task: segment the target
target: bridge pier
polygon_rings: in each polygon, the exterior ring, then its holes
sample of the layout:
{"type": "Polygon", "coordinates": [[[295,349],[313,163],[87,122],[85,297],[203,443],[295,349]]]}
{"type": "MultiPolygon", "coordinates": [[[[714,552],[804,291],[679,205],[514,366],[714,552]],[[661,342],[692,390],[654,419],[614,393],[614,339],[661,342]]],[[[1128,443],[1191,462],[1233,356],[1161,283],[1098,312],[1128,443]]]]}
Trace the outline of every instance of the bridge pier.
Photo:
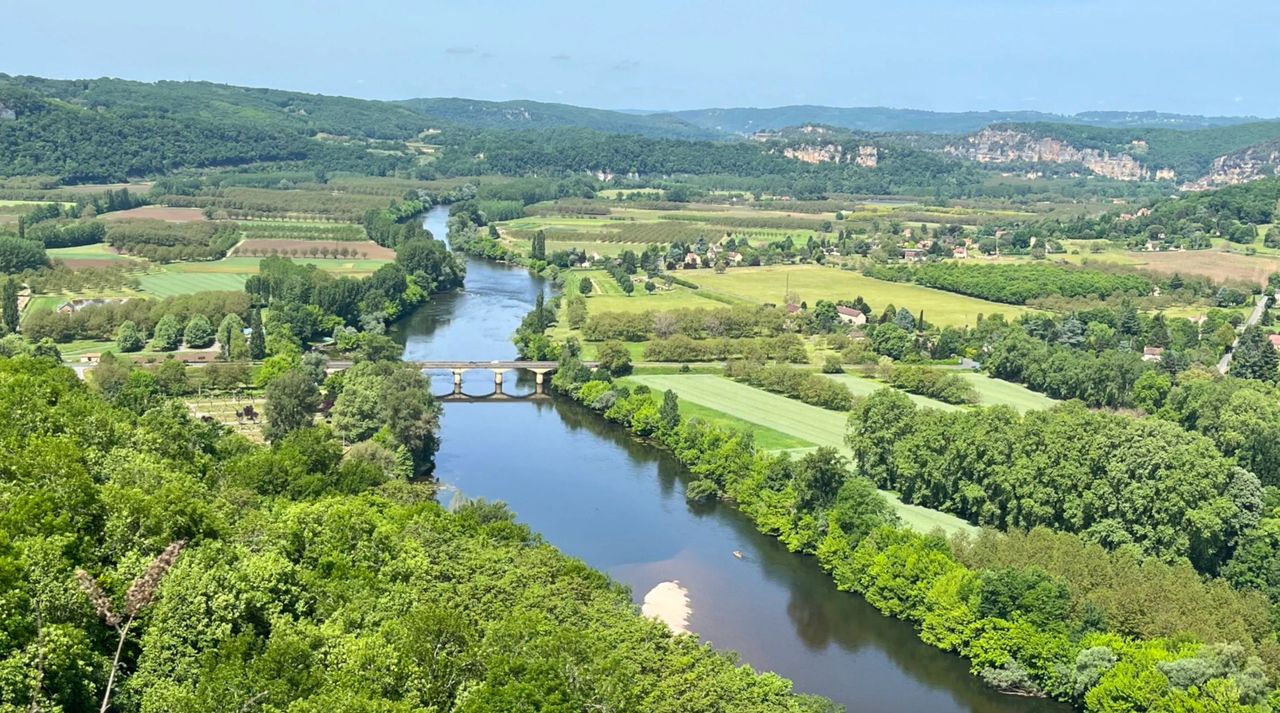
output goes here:
{"type": "Polygon", "coordinates": [[[462,378],[464,370],[460,369],[452,369],[453,381],[453,392],[455,395],[462,394],[462,378]]]}
{"type": "Polygon", "coordinates": [[[535,375],[535,393],[540,394],[544,393],[545,389],[544,383],[545,379],[545,374],[551,370],[549,369],[535,368],[537,369],[530,369],[535,375]]]}
{"type": "Polygon", "coordinates": [[[503,388],[504,374],[507,369],[501,368],[493,368],[495,387],[495,391],[498,395],[503,393],[503,388]]]}

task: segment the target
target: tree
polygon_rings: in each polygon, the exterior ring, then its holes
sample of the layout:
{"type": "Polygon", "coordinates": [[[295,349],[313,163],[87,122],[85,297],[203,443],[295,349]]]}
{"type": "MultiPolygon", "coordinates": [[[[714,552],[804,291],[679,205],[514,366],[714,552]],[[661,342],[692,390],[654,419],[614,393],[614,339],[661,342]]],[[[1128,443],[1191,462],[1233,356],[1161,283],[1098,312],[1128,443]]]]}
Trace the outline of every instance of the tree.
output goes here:
{"type": "Polygon", "coordinates": [[[1274,384],[1280,375],[1280,351],[1271,345],[1268,337],[1258,326],[1254,325],[1247,328],[1241,337],[1238,345],[1235,350],[1231,367],[1231,375],[1239,378],[1254,379],[1274,384]]]}
{"type": "Polygon", "coordinates": [[[358,363],[343,374],[343,386],[332,410],[332,421],[337,432],[349,441],[390,438],[392,445],[403,447],[411,459],[417,473],[430,472],[438,442],[437,435],[440,406],[431,396],[428,380],[412,366],[396,361],[358,363]]]}
{"type": "Polygon", "coordinates": [[[22,239],[12,236],[0,235],[0,272],[12,275],[27,270],[46,267],[50,264],[44,248],[40,243],[22,239]]]}
{"type": "Polygon", "coordinates": [[[531,246],[530,257],[535,260],[546,261],[546,237],[544,231],[540,230],[532,237],[531,246]]]}
{"type": "Polygon", "coordinates": [[[615,340],[611,340],[603,343],[597,351],[597,360],[602,368],[615,376],[629,373],[631,368],[631,359],[630,352],[622,342],[615,340]]]}
{"type": "Polygon", "coordinates": [[[814,331],[821,334],[832,333],[840,322],[839,315],[836,306],[833,302],[826,300],[818,300],[815,304],[812,314],[814,331]]]}
{"type": "Polygon", "coordinates": [[[295,430],[306,427],[312,424],[315,412],[320,402],[318,389],[310,376],[300,369],[291,369],[272,380],[266,389],[266,395],[264,436],[274,444],[295,430]]]}
{"type": "Polygon", "coordinates": [[[214,342],[214,331],[208,318],[201,314],[195,314],[188,321],[184,333],[184,341],[188,347],[198,349],[207,347],[214,342]]]}
{"type": "Polygon", "coordinates": [[[871,347],[875,352],[892,358],[896,360],[901,359],[906,356],[911,347],[911,335],[899,325],[893,322],[878,324],[871,338],[871,347]]]}
{"type": "Polygon", "coordinates": [[[117,348],[124,353],[136,352],[141,350],[144,345],[144,339],[142,334],[135,323],[130,320],[125,320],[117,330],[116,337],[117,348]]]}
{"type": "Polygon", "coordinates": [[[175,314],[165,314],[157,323],[153,330],[152,342],[151,347],[157,351],[173,351],[179,347],[182,337],[182,324],[175,314]]]}
{"type": "Polygon", "coordinates": [[[588,277],[584,276],[579,280],[578,287],[579,294],[588,295],[592,292],[593,287],[591,279],[588,277]]]}
{"type": "Polygon", "coordinates": [[[18,308],[18,283],[16,279],[8,278],[3,285],[3,293],[0,297],[2,304],[2,310],[0,310],[0,317],[3,321],[4,328],[11,333],[19,332],[20,325],[20,316],[18,308]]]}
{"type": "Polygon", "coordinates": [[[256,361],[263,359],[266,355],[266,339],[260,309],[254,309],[251,316],[250,328],[251,332],[248,342],[248,351],[250,359],[256,361]]]}
{"type": "Polygon", "coordinates": [[[238,314],[228,313],[220,323],[216,332],[216,338],[219,348],[219,355],[222,360],[227,361],[241,359],[247,356],[248,346],[244,334],[244,323],[238,314]]]}
{"type": "Polygon", "coordinates": [[[659,420],[662,430],[666,432],[671,432],[679,425],[680,419],[678,404],[678,398],[673,390],[667,389],[663,395],[663,401],[659,411],[659,420]]]}

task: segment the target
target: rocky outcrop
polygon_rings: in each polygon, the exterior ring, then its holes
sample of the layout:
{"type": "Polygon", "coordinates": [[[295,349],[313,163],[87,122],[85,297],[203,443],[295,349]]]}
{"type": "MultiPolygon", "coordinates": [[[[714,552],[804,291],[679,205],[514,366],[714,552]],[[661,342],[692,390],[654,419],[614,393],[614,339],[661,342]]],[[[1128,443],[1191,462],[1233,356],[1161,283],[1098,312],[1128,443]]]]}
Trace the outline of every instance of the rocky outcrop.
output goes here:
{"type": "Polygon", "coordinates": [[[872,169],[878,165],[879,153],[877,147],[870,145],[861,145],[850,151],[846,151],[843,146],[833,143],[823,145],[807,144],[783,147],[783,155],[789,158],[811,164],[824,163],[854,163],[859,166],[872,169]]]}
{"type": "Polygon", "coordinates": [[[784,156],[803,162],[813,164],[830,162],[835,163],[840,163],[845,159],[844,148],[836,144],[816,145],[805,144],[793,147],[786,147],[782,150],[784,156]]]}
{"type": "Polygon", "coordinates": [[[858,147],[855,163],[859,166],[870,168],[875,168],[878,164],[878,149],[874,146],[867,145],[858,147]]]}
{"type": "Polygon", "coordinates": [[[0,103],[0,121],[5,120],[12,120],[16,119],[16,111],[2,103],[0,103]]]}
{"type": "Polygon", "coordinates": [[[944,152],[983,163],[1079,163],[1095,174],[1119,180],[1134,181],[1150,179],[1151,170],[1128,154],[1110,152],[1089,148],[1079,148],[1052,137],[1038,137],[1015,129],[999,128],[987,128],[966,138],[963,143],[947,145],[944,152]]]}
{"type": "Polygon", "coordinates": [[[1205,190],[1242,183],[1272,176],[1280,176],[1280,141],[1271,141],[1216,158],[1205,176],[1179,186],[1183,190],[1205,190]]]}

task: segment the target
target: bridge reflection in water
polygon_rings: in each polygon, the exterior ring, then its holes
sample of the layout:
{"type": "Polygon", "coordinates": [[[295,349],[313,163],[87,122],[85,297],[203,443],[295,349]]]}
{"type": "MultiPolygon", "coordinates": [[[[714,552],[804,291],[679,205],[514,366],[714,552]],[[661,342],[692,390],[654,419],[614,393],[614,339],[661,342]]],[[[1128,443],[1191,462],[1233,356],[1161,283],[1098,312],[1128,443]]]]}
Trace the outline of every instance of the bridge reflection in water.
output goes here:
{"type": "MultiPolygon", "coordinates": [[[[558,369],[558,363],[553,361],[439,361],[406,361],[424,371],[452,372],[453,388],[449,393],[434,396],[441,401],[467,402],[490,401],[524,401],[550,398],[546,390],[545,375],[558,369]],[[486,371],[493,373],[494,391],[488,394],[468,394],[463,391],[463,375],[469,371],[486,371]],[[509,394],[504,391],[504,374],[510,371],[524,371],[534,374],[534,392],[526,394],[509,394]]],[[[352,362],[343,360],[329,361],[327,369],[330,373],[350,368],[352,362]]],[[[598,364],[593,362],[584,362],[584,367],[593,368],[598,364]]]]}

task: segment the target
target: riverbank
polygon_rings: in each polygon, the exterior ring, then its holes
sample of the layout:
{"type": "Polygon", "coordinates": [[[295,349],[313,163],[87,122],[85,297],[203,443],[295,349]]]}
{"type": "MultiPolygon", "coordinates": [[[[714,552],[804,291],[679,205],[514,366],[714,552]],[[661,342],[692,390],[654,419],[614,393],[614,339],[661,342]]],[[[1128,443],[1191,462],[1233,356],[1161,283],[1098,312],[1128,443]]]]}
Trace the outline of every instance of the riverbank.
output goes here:
{"type": "MultiPolygon", "coordinates": [[[[715,502],[691,504],[684,499],[685,484],[695,476],[667,451],[644,442],[569,399],[445,403],[436,473],[440,482],[467,497],[504,502],[546,541],[631,590],[637,612],[656,583],[677,581],[690,598],[686,629],[758,671],[772,671],[794,682],[795,690],[824,696],[857,713],[895,713],[906,709],[943,713],[1062,713],[1066,709],[1050,701],[1011,698],[998,694],[971,676],[965,661],[921,643],[910,624],[883,615],[861,598],[839,592],[813,559],[790,552],[778,539],[762,534],[741,511],[715,502]]],[[[505,359],[515,355],[510,336],[547,284],[524,269],[471,258],[464,291],[436,297],[394,328],[408,359],[505,359]]],[[[484,394],[492,389],[492,378],[480,373],[464,377],[466,390],[484,394]]],[[[447,210],[436,208],[427,225],[439,238],[444,233],[447,210]]],[[[531,392],[532,380],[506,383],[507,394],[531,392]]]]}
{"type": "Polygon", "coordinates": [[[1133,692],[1135,677],[1165,680],[1163,662],[1213,656],[1212,647],[1198,647],[1193,638],[1131,638],[1102,624],[1067,623],[1069,590],[1041,570],[990,569],[962,562],[947,539],[902,529],[869,480],[848,474],[829,451],[788,462],[763,453],[743,434],[679,418],[669,399],[651,391],[600,380],[571,362],[561,367],[552,386],[641,438],[660,444],[676,456],[693,474],[684,496],[694,502],[721,500],[732,503],[763,532],[778,538],[790,550],[813,555],[840,590],[857,594],[885,615],[911,622],[923,643],[963,657],[972,674],[996,688],[1045,705],[1052,697],[1088,710],[1116,710],[1136,694],[1144,700],[1201,700],[1205,693],[1193,686],[1133,692]],[[1038,577],[1058,589],[1037,594],[1034,600],[994,602],[1018,587],[1020,577],[1038,577]],[[1084,663],[1095,659],[1106,660],[1102,666],[1084,663]]]}

